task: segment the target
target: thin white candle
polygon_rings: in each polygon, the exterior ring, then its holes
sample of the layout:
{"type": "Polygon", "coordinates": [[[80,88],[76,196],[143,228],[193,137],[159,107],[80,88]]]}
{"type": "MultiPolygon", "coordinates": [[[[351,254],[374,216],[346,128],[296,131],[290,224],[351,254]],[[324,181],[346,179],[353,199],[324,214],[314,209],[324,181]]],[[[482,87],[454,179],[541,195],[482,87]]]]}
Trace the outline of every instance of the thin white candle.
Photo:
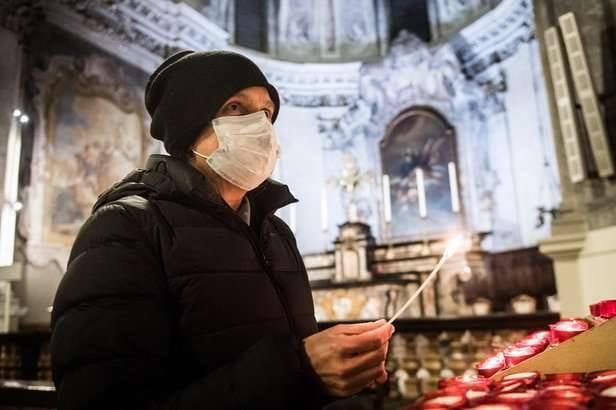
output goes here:
{"type": "Polygon", "coordinates": [[[324,232],[328,231],[328,212],[327,195],[327,191],[326,187],[322,187],[321,198],[321,230],[324,232]]]}
{"type": "Polygon", "coordinates": [[[388,322],[390,324],[394,322],[400,315],[422,292],[429,283],[436,275],[446,260],[450,258],[457,250],[463,240],[463,236],[459,235],[450,240],[443,254],[437,264],[432,271],[420,286],[415,292],[407,301],[392,317],[388,322]]]}
{"type": "Polygon", "coordinates": [[[448,165],[449,180],[450,186],[450,190],[452,209],[453,213],[458,213],[460,210],[459,194],[458,189],[457,176],[455,164],[454,162],[449,162],[448,165]]]}
{"type": "Polygon", "coordinates": [[[297,226],[296,205],[297,204],[292,204],[290,205],[289,206],[289,226],[294,235],[296,232],[297,226]]]}
{"type": "Polygon", "coordinates": [[[14,252],[16,221],[16,205],[18,202],[18,189],[21,148],[22,144],[22,125],[20,122],[20,117],[25,115],[21,111],[16,109],[14,115],[11,119],[10,127],[6,149],[6,157],[4,177],[4,202],[0,207],[1,211],[0,218],[0,266],[11,266],[14,261],[14,252]]]}
{"type": "Polygon", "coordinates": [[[424,181],[424,174],[422,168],[417,168],[416,172],[416,176],[418,196],[418,200],[419,214],[421,218],[426,218],[427,214],[426,199],[424,181]]]}
{"type": "Polygon", "coordinates": [[[382,176],[383,205],[384,213],[384,219],[386,223],[391,223],[392,217],[391,201],[390,192],[390,183],[389,176],[386,174],[382,176]]]}

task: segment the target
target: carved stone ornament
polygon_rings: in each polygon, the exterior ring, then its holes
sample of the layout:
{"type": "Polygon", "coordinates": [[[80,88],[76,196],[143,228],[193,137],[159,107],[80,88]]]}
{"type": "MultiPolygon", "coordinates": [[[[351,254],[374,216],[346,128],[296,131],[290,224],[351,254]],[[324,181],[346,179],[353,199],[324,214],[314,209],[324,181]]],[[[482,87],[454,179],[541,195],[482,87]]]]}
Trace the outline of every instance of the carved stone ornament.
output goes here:
{"type": "MultiPolygon", "coordinates": [[[[152,71],[167,56],[180,49],[192,49],[200,51],[215,49],[225,49],[236,50],[249,55],[256,60],[271,81],[280,89],[283,103],[296,106],[314,107],[323,106],[349,106],[366,103],[357,101],[358,86],[370,93],[373,85],[360,83],[360,63],[316,64],[300,64],[285,62],[243,49],[238,49],[230,43],[230,35],[201,13],[184,3],[178,3],[167,0],[62,0],[43,2],[36,0],[11,0],[0,6],[0,20],[4,26],[24,26],[24,21],[31,21],[32,9],[41,9],[48,21],[148,72],[152,71]]],[[[456,66],[470,77],[475,76],[486,69],[496,60],[501,61],[514,53],[520,43],[533,37],[534,29],[530,0],[503,0],[496,8],[464,29],[451,40],[456,58],[456,66]]],[[[358,35],[363,30],[360,23],[352,32],[358,35]]],[[[370,98],[365,98],[371,104],[370,98]]]]}
{"type": "Polygon", "coordinates": [[[472,78],[496,62],[503,61],[516,53],[519,45],[530,40],[534,37],[534,26],[532,6],[532,0],[503,0],[496,8],[458,33],[451,41],[465,73],[472,78]]]}
{"type": "Polygon", "coordinates": [[[151,71],[166,57],[180,49],[204,50],[226,48],[228,42],[229,34],[217,26],[196,10],[183,3],[177,3],[166,0],[58,0],[45,3],[45,12],[50,22],[98,46],[147,72],[151,71]]]}

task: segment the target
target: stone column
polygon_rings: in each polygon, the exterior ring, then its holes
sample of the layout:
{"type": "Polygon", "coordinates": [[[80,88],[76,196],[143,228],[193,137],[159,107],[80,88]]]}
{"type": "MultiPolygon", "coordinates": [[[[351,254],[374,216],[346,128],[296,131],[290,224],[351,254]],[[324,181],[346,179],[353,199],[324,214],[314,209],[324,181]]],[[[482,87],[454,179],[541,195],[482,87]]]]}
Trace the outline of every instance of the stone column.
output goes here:
{"type": "MultiPolygon", "coordinates": [[[[561,179],[562,201],[560,208],[562,213],[555,218],[552,224],[552,236],[540,243],[540,250],[553,259],[558,293],[563,316],[584,316],[589,313],[588,305],[602,299],[614,298],[616,294],[616,281],[612,269],[616,264],[616,225],[612,216],[613,206],[599,206],[607,201],[613,204],[614,196],[595,193],[592,187],[599,185],[610,185],[611,181],[592,176],[587,180],[574,185],[570,181],[565,161],[564,149],[552,86],[548,86],[547,91],[561,179]]],[[[587,2],[544,0],[534,0],[534,7],[538,40],[540,44],[543,67],[548,67],[544,38],[544,31],[551,26],[558,26],[558,16],[571,11],[576,14],[584,42],[596,89],[600,92],[604,89],[604,73],[601,69],[601,47],[608,47],[597,40],[600,28],[603,24],[603,2],[587,2]]],[[[543,69],[547,84],[551,84],[551,70],[543,69]]]]}

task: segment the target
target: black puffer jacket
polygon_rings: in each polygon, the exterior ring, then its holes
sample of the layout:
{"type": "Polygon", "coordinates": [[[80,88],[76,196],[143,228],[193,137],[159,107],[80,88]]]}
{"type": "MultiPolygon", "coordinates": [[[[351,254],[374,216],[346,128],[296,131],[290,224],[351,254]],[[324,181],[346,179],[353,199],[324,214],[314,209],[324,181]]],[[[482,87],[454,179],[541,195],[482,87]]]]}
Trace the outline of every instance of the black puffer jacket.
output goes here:
{"type": "Polygon", "coordinates": [[[60,410],[129,409],[240,409],[319,408],[324,402],[321,388],[306,358],[301,340],[317,331],[310,289],[305,269],[290,229],[272,212],[296,200],[286,186],[269,180],[249,194],[252,214],[250,227],[213,191],[204,176],[187,164],[168,156],[157,155],[150,157],[146,169],[136,171],[100,197],[91,216],[78,234],[71,253],[67,271],[57,291],[52,318],[51,354],[60,410]]]}

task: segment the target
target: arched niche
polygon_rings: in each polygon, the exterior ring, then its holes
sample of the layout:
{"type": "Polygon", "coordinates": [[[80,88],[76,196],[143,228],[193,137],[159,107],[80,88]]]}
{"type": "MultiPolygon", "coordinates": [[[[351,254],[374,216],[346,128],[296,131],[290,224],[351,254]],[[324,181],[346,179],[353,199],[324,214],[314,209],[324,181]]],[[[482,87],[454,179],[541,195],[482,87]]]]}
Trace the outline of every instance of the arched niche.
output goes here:
{"type": "Polygon", "coordinates": [[[458,230],[462,227],[463,215],[459,185],[456,140],[455,130],[441,114],[428,107],[412,107],[398,114],[386,128],[384,137],[380,142],[381,165],[382,173],[389,175],[390,187],[391,221],[388,227],[388,232],[392,237],[413,239],[437,235],[458,230]],[[420,215],[418,180],[419,168],[423,173],[423,181],[425,196],[425,217],[420,215]]]}

